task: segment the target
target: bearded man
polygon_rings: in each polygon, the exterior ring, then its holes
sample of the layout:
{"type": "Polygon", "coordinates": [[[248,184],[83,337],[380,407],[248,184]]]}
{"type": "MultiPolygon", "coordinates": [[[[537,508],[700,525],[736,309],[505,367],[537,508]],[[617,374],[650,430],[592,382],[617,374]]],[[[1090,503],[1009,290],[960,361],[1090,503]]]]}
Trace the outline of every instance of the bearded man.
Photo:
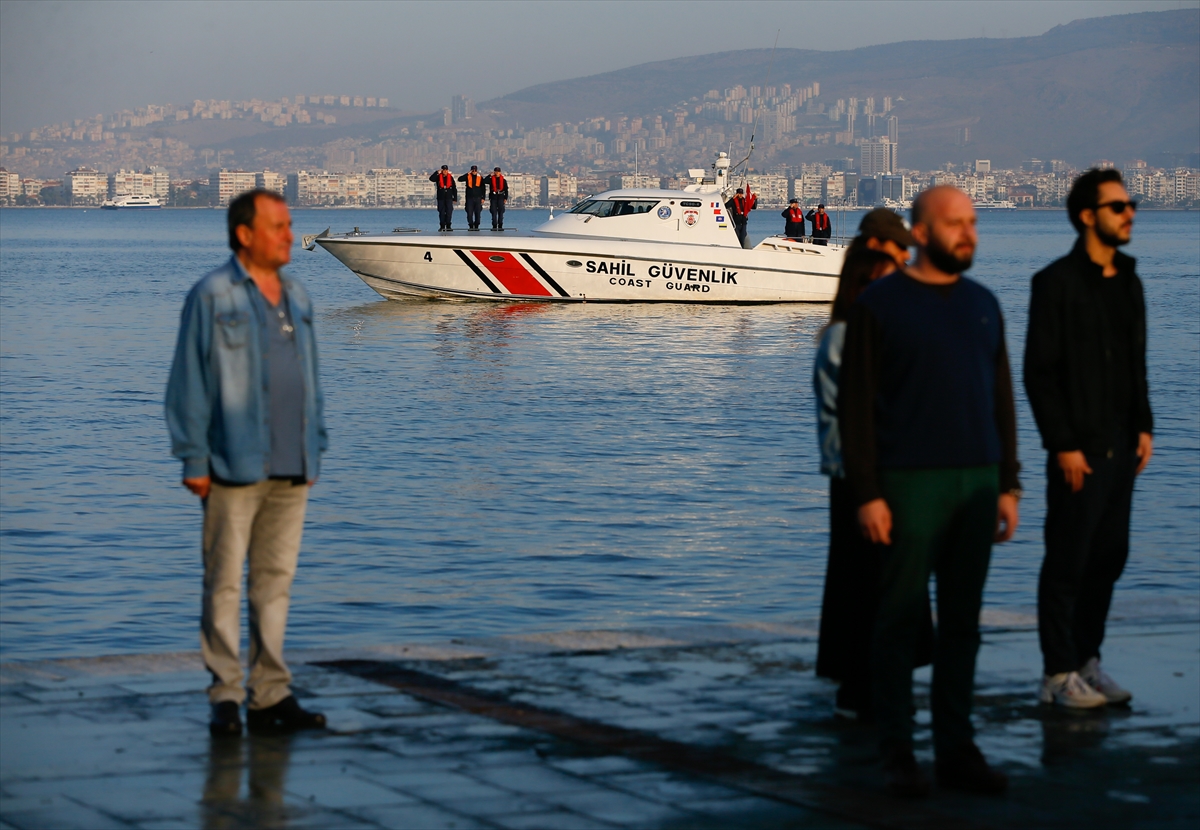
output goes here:
{"type": "Polygon", "coordinates": [[[1145,301],[1133,259],[1117,251],[1130,241],[1137,203],[1129,198],[1119,171],[1092,169],[1077,178],[1067,199],[1068,217],[1080,236],[1072,251],[1033,277],[1024,369],[1025,386],[1047,454],[1047,510],[1044,532],[1045,554],[1038,589],[1039,634],[1044,661],[1041,701],[1071,710],[1126,703],[1133,697],[1100,668],[1100,651],[1113,590],[1127,560],[1134,480],[1151,459],[1153,422],[1147,385],[1145,301]]]}
{"type": "Polygon", "coordinates": [[[978,622],[992,544],[1009,540],[1017,527],[1019,490],[1014,402],[1002,315],[998,301],[988,289],[961,274],[971,266],[977,240],[975,211],[969,196],[946,185],[922,192],[913,204],[911,234],[917,249],[916,264],[872,283],[849,312],[839,387],[838,408],[845,471],[865,537],[886,547],[881,562],[881,596],[871,648],[873,700],[885,764],[887,791],[901,797],[927,796],[931,785],[913,755],[912,673],[922,625],[928,625],[927,589],[931,573],[936,575],[937,627],[931,701],[937,780],[944,787],[997,795],[1007,789],[1007,776],[991,768],[975,744],[971,717],[975,663],[980,640],[978,622]]]}

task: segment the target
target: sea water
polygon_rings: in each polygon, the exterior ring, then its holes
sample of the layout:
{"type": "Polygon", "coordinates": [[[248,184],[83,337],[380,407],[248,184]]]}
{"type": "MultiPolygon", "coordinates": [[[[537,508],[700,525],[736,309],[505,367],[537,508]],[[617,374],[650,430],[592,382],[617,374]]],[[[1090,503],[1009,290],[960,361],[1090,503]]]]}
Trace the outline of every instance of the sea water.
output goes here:
{"type": "MultiPolygon", "coordinates": [[[[816,336],[827,317],[827,306],[520,305],[382,300],[326,252],[297,250],[289,270],[313,296],[331,446],[311,498],[289,629],[289,647],[344,646],[563,630],[719,623],[806,623],[818,617],[827,542],[827,481],[819,473],[811,376],[816,336]]],[[[201,582],[199,502],[179,485],[181,466],[170,455],[162,401],[182,303],[189,286],[228,257],[223,210],[111,211],[7,208],[0,215],[0,653],[6,659],[196,649],[201,582]]],[[[1148,303],[1150,387],[1156,422],[1154,459],[1137,484],[1130,563],[1117,589],[1119,614],[1197,619],[1200,560],[1200,212],[1142,212],[1129,252],[1138,257],[1148,303]]],[[[1045,459],[1019,379],[1030,276],[1071,247],[1074,235],[1062,211],[983,213],[975,277],[997,293],[1004,309],[1017,395],[1024,498],[1016,540],[994,548],[984,619],[1030,619],[1041,558],[1045,459]]],[[[399,225],[434,230],[432,210],[296,210],[296,236],[325,229],[385,232],[399,225]]],[[[752,219],[753,239],[783,229],[773,210],[752,219]]],[[[545,212],[509,211],[506,224],[526,230],[544,219],[545,212]]]]}

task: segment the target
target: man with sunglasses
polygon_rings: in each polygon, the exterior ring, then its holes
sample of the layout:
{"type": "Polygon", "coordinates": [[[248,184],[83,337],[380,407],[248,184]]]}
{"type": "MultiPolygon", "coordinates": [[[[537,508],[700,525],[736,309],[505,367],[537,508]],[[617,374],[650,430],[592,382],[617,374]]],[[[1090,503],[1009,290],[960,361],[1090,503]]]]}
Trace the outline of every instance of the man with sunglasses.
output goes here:
{"type": "Polygon", "coordinates": [[[1128,557],[1130,516],[1135,479],[1151,458],[1153,421],[1147,386],[1145,308],[1142,284],[1135,272],[1135,260],[1117,250],[1130,241],[1137,204],[1129,198],[1119,171],[1092,169],[1077,178],[1067,199],[1068,217],[1080,236],[1072,251],[1033,277],[1023,380],[1048,457],[1047,512],[1044,531],[1045,554],[1038,589],[1039,636],[1045,665],[1041,701],[1073,710],[1128,703],[1132,696],[1100,668],[1100,650],[1113,589],[1128,557]]]}

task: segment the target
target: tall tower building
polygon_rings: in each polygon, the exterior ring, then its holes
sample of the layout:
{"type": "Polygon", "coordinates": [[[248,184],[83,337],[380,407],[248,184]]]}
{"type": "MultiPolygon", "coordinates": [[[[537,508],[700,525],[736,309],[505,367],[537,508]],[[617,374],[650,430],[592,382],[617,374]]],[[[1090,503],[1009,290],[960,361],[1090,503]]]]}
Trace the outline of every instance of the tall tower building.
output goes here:
{"type": "Polygon", "coordinates": [[[473,100],[463,95],[456,95],[452,97],[450,111],[452,123],[458,123],[471,118],[475,115],[475,106],[473,100]]]}
{"type": "Polygon", "coordinates": [[[887,121],[888,129],[888,139],[894,144],[898,143],[898,116],[890,116],[887,121]]]}

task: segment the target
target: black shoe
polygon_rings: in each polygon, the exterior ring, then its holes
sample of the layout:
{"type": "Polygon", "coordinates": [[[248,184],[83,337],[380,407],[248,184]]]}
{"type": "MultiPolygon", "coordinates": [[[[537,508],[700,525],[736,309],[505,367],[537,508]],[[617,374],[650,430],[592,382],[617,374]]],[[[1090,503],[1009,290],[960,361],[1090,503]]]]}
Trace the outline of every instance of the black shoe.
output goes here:
{"type": "Polygon", "coordinates": [[[243,724],[240,716],[239,705],[232,701],[224,701],[212,705],[209,727],[210,734],[215,737],[239,737],[242,733],[243,724]]]}
{"type": "Polygon", "coordinates": [[[930,794],[931,786],[929,779],[918,765],[911,748],[906,747],[887,753],[884,767],[885,779],[885,788],[889,795],[899,798],[924,798],[930,794]]]}
{"type": "Polygon", "coordinates": [[[326,729],[326,719],[323,713],[310,712],[301,708],[294,696],[290,695],[277,704],[263,709],[247,711],[247,727],[251,733],[261,734],[284,733],[310,729],[326,729]]]}
{"type": "Polygon", "coordinates": [[[871,704],[869,690],[864,690],[857,688],[851,683],[843,682],[837,692],[835,701],[834,712],[835,717],[841,720],[870,724],[875,722],[873,708],[871,704]]]}
{"type": "Polygon", "coordinates": [[[938,784],[945,788],[986,795],[1000,795],[1006,792],[1008,785],[1008,775],[992,768],[974,743],[969,743],[957,750],[939,754],[936,760],[935,768],[938,784]]]}

